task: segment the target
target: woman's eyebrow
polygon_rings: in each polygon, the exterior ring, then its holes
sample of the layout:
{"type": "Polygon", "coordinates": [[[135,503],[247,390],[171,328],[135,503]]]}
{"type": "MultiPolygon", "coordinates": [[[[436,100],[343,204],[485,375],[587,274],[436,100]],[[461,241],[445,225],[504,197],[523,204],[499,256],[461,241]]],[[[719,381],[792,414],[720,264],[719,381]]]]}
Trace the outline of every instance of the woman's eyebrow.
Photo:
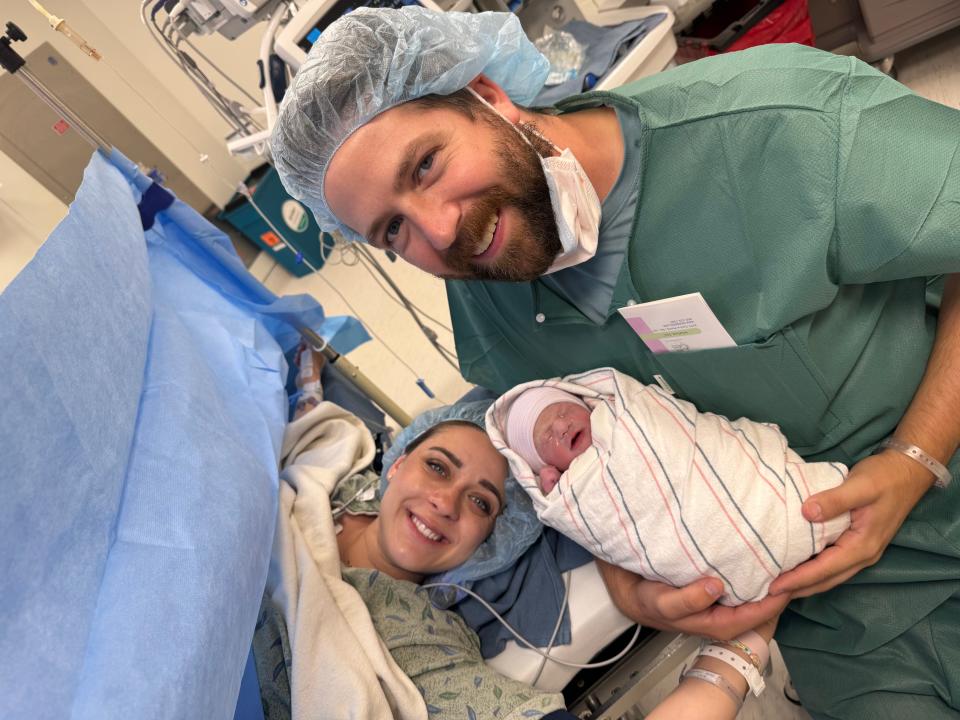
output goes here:
{"type": "MultiPolygon", "coordinates": [[[[500,508],[504,507],[504,500],[502,494],[496,486],[489,480],[482,478],[477,482],[494,494],[498,501],[500,508]]],[[[430,449],[439,452],[448,458],[451,463],[458,468],[462,468],[463,464],[461,460],[454,454],[445,448],[438,446],[431,446],[430,449]]]]}
{"type": "Polygon", "coordinates": [[[447,449],[437,446],[433,446],[429,449],[440,452],[448,458],[450,462],[458,468],[462,468],[463,464],[461,460],[455,455],[447,449]]]}

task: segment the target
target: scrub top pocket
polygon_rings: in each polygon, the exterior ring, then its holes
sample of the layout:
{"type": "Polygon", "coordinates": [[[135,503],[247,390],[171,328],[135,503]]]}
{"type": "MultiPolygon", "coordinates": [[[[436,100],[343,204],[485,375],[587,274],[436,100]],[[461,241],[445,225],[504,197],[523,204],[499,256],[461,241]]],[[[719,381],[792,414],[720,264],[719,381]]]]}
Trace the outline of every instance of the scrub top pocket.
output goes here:
{"type": "Polygon", "coordinates": [[[678,395],[692,402],[702,411],[718,413],[733,419],[744,417],[757,421],[776,423],[787,437],[791,446],[800,453],[816,451],[825,446],[824,440],[839,427],[840,421],[830,408],[831,396],[825,391],[826,384],[795,338],[791,341],[787,336],[792,332],[789,328],[761,341],[734,347],[686,352],[663,353],[653,356],[664,376],[678,395]]]}

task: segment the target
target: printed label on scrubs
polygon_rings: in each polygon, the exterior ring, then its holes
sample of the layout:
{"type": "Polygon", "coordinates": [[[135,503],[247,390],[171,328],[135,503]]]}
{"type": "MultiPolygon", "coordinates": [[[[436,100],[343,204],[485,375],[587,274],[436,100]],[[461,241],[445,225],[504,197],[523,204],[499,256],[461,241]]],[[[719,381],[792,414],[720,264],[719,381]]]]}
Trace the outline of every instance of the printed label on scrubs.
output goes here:
{"type": "Polygon", "coordinates": [[[735,342],[716,317],[699,292],[686,295],[633,305],[618,309],[621,315],[653,353],[679,352],[736,346],[735,342]]]}
{"type": "Polygon", "coordinates": [[[289,228],[296,232],[304,232],[310,223],[305,208],[298,202],[294,200],[286,200],[281,207],[281,213],[284,221],[289,228]]]}

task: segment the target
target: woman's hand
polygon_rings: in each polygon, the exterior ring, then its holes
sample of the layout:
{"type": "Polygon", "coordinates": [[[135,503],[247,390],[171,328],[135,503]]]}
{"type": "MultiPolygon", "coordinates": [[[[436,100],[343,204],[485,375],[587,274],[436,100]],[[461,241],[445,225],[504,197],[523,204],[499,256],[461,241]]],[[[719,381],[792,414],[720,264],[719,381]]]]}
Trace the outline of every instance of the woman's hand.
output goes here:
{"type": "Polygon", "coordinates": [[[717,639],[729,640],[744,632],[778,617],[791,599],[787,593],[734,607],[715,605],[716,600],[722,592],[722,582],[713,578],[704,578],[682,588],[678,588],[646,579],[596,558],[597,564],[613,602],[624,614],[642,625],[664,630],[672,630],[717,639]]]}
{"type": "Polygon", "coordinates": [[[877,562],[911,510],[932,484],[933,476],[922,465],[896,451],[889,450],[867,457],[853,467],[844,483],[833,489],[816,494],[807,499],[802,508],[804,517],[812,522],[829,520],[846,512],[851,513],[851,525],[832,546],[827,548],[816,557],[783,574],[771,584],[770,593],[786,593],[794,597],[804,597],[825,591],[845,581],[861,570],[877,562]]]}

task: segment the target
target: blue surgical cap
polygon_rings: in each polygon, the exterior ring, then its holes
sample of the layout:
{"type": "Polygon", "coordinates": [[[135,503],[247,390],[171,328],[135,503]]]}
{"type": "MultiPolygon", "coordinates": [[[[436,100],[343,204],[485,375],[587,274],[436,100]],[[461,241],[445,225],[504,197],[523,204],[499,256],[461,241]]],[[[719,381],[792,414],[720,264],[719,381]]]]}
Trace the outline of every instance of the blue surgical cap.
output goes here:
{"type": "Polygon", "coordinates": [[[465,87],[481,73],[500,85],[515,104],[528,105],[542,88],[550,65],[525,35],[517,17],[509,13],[442,13],[411,6],[399,10],[362,8],[340,18],[325,30],[295,77],[281,105],[271,144],[274,163],[288,192],[312,210],[322,230],[340,232],[349,239],[364,239],[333,216],[325,199],[324,180],[333,154],[355,130],[389,108],[429,94],[448,95],[465,87]]]}

